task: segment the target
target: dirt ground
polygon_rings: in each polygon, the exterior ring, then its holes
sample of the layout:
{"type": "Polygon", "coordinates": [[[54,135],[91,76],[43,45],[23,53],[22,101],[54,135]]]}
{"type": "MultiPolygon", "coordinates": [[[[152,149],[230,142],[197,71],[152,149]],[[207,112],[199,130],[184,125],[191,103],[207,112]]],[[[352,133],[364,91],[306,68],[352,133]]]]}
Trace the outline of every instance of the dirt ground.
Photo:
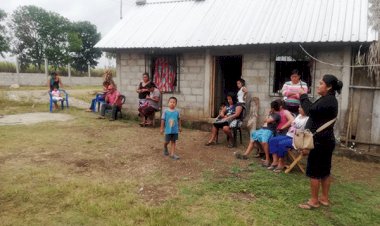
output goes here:
{"type": "MultiPolygon", "coordinates": [[[[68,139],[77,137],[82,134],[81,142],[83,145],[82,149],[79,144],[68,145],[67,150],[52,151],[44,149],[29,153],[24,158],[38,164],[51,163],[63,164],[73,173],[94,178],[125,179],[129,178],[138,181],[138,192],[144,200],[154,203],[160,203],[173,193],[168,188],[175,188],[178,183],[189,181],[199,180],[208,172],[219,178],[233,176],[244,177],[250,171],[249,164],[260,164],[260,160],[256,158],[246,161],[236,160],[233,153],[237,151],[244,151],[247,145],[248,139],[243,139],[243,145],[239,144],[237,148],[227,148],[225,136],[221,135],[219,144],[212,146],[204,146],[205,142],[208,140],[210,133],[197,130],[186,129],[181,133],[177,146],[177,152],[182,159],[176,161],[162,155],[162,144],[163,138],[158,128],[140,128],[137,123],[111,122],[107,120],[101,127],[95,130],[90,126],[86,128],[81,128],[80,134],[68,134],[68,139]],[[102,143],[96,145],[105,145],[103,150],[85,150],[96,138],[101,138],[106,131],[113,131],[113,139],[119,140],[108,146],[102,143]],[[150,143],[141,142],[144,137],[149,137],[150,143]],[[239,173],[233,172],[233,168],[238,169],[239,173]]],[[[379,172],[380,168],[379,164],[356,162],[343,157],[334,157],[333,174],[335,170],[339,175],[356,180],[369,180],[376,179],[377,175],[369,176],[373,172],[379,172]]],[[[5,115],[0,118],[0,125],[7,125],[34,124],[51,120],[74,125],[75,117],[69,114],[41,112],[15,115],[5,115]]],[[[21,161],[23,155],[11,156],[0,158],[0,162],[7,161],[21,161]]],[[[96,114],[88,113],[85,117],[95,120],[96,114]]],[[[89,106],[83,104],[83,108],[89,106]]],[[[295,170],[291,173],[299,173],[295,170]]]]}

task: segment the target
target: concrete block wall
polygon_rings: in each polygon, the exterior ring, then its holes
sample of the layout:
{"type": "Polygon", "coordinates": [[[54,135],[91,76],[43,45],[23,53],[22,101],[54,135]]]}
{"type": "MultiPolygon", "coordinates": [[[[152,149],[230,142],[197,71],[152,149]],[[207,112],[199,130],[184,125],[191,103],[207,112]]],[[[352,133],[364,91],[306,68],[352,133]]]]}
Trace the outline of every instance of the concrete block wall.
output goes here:
{"type": "MultiPolygon", "coordinates": [[[[42,73],[0,73],[0,86],[9,86],[13,84],[18,84],[22,86],[47,86],[47,82],[49,77],[42,73]]],[[[98,85],[101,87],[103,79],[100,77],[62,77],[61,75],[62,82],[64,86],[79,86],[98,85]]]]}
{"type": "MultiPolygon", "coordinates": [[[[163,107],[165,107],[169,97],[174,96],[178,99],[178,108],[181,112],[182,117],[185,119],[191,119],[198,120],[204,117],[205,114],[203,109],[204,97],[205,58],[205,53],[185,53],[180,56],[180,73],[178,82],[180,88],[179,92],[169,93],[164,93],[162,96],[163,107]]],[[[120,69],[121,77],[120,81],[116,80],[121,91],[126,97],[127,110],[133,113],[137,113],[138,97],[136,90],[138,85],[142,79],[142,75],[145,71],[145,55],[137,53],[122,53],[120,56],[120,69]]]]}

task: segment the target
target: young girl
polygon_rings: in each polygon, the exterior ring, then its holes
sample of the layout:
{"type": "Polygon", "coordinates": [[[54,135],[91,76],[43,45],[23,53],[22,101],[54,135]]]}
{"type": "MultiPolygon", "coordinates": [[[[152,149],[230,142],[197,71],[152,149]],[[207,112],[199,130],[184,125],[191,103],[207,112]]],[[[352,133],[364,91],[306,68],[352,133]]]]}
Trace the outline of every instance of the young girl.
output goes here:
{"type": "Polygon", "coordinates": [[[177,103],[177,99],[174,97],[170,97],[168,101],[168,106],[169,108],[164,111],[162,115],[161,122],[161,126],[160,130],[161,134],[165,132],[164,153],[165,156],[169,156],[174,160],[178,160],[179,156],[175,154],[176,142],[177,139],[178,141],[178,132],[182,132],[181,125],[180,116],[179,112],[176,108],[177,103]],[[169,142],[171,144],[170,152],[169,153],[168,146],[169,142]]]}
{"type": "Polygon", "coordinates": [[[51,92],[52,98],[54,105],[54,110],[58,109],[58,103],[56,102],[63,100],[63,97],[61,97],[61,94],[59,90],[58,90],[55,86],[51,92]]]}
{"type": "Polygon", "coordinates": [[[246,98],[247,94],[247,88],[245,86],[245,80],[243,79],[239,79],[237,82],[237,86],[239,90],[237,94],[238,103],[236,104],[241,105],[245,105],[246,98]]]}

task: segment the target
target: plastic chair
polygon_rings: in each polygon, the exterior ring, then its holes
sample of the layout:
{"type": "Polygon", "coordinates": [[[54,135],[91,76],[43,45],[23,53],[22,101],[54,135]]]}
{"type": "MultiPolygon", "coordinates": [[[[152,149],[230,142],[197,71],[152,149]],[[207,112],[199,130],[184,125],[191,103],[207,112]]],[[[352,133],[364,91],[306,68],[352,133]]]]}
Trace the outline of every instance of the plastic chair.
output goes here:
{"type": "MultiPolygon", "coordinates": [[[[240,119],[238,120],[241,122],[237,122],[239,126],[231,128],[233,137],[233,147],[237,147],[237,139],[238,133],[239,131],[240,139],[240,144],[242,144],[242,128],[243,121],[245,117],[246,111],[246,107],[244,106],[242,106],[242,110],[240,119]]],[[[216,138],[216,142],[218,142],[219,129],[218,128],[216,138]]],[[[228,135],[227,138],[228,140],[228,135]]]]}
{"type": "MultiPolygon", "coordinates": [[[[119,95],[118,99],[119,98],[121,102],[121,107],[117,107],[116,111],[115,120],[117,119],[118,114],[120,114],[120,118],[122,118],[122,106],[125,102],[126,101],[126,97],[123,95],[119,95]]],[[[112,112],[112,109],[106,109],[105,113],[107,114],[108,113],[112,112]]],[[[103,101],[104,103],[106,102],[104,101],[103,101]]]]}
{"type": "Polygon", "coordinates": [[[100,108],[101,104],[105,103],[104,95],[103,93],[99,93],[97,94],[96,94],[94,107],[93,112],[96,112],[96,105],[97,107],[97,112],[101,111],[100,110],[100,108]]]}
{"type": "MultiPolygon", "coordinates": [[[[65,105],[64,102],[66,102],[66,108],[69,108],[69,104],[68,99],[69,95],[68,94],[65,90],[61,89],[59,89],[59,92],[64,94],[64,95],[63,99],[58,102],[61,102],[61,109],[63,110],[65,105]]],[[[54,102],[53,97],[51,91],[49,91],[50,101],[50,112],[54,111],[53,110],[53,106],[55,101],[54,102]]]]}

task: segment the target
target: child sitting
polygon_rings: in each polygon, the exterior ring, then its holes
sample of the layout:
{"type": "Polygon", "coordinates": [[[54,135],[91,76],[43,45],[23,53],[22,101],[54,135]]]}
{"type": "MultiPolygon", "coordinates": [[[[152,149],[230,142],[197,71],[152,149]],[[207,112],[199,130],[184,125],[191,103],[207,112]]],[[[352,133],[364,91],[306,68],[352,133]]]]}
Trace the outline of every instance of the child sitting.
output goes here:
{"type": "Polygon", "coordinates": [[[262,128],[251,133],[251,139],[249,144],[244,154],[237,153],[235,154],[236,158],[243,159],[248,159],[248,155],[250,154],[253,149],[255,145],[259,145],[256,142],[260,143],[265,153],[265,159],[262,164],[262,165],[266,167],[270,166],[270,159],[268,143],[269,139],[276,133],[276,129],[278,124],[280,121],[280,114],[279,116],[280,105],[278,101],[272,101],[271,104],[271,109],[268,115],[264,121],[262,128]]]}
{"type": "Polygon", "coordinates": [[[55,86],[51,92],[52,98],[52,99],[54,103],[54,110],[58,109],[58,103],[56,102],[61,101],[65,99],[61,96],[61,95],[60,91],[59,91],[55,86]]]}

